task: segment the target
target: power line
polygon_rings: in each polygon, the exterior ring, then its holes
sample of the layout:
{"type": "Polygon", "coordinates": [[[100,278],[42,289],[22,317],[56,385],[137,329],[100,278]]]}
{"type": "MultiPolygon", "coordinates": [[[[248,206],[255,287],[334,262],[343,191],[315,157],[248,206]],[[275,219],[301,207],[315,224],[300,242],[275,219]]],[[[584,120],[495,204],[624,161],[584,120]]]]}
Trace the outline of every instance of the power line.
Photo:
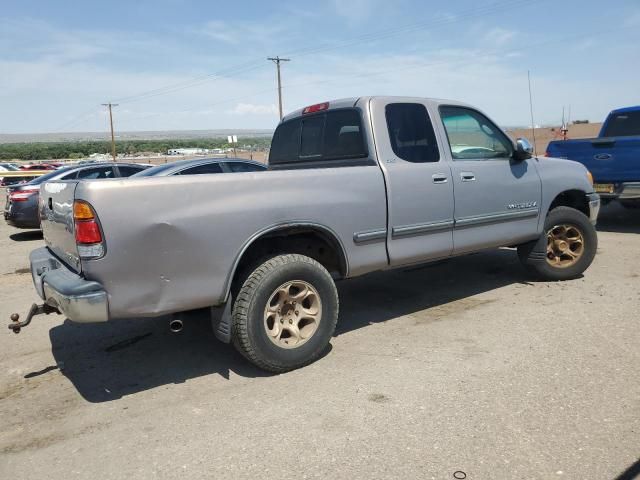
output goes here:
{"type": "MultiPolygon", "coordinates": [[[[302,56],[351,46],[382,38],[386,38],[422,28],[430,25],[435,26],[440,26],[458,22],[462,20],[477,18],[518,6],[531,4],[535,1],[547,1],[545,0],[501,0],[496,2],[456,13],[450,18],[435,20],[429,20],[361,35],[338,44],[307,47],[290,53],[289,56],[302,56]]],[[[252,60],[218,72],[200,75],[194,78],[125,97],[115,98],[120,103],[129,103],[175,92],[224,78],[229,78],[262,67],[261,62],[252,60]]]]}
{"type": "MultiPolygon", "coordinates": [[[[292,51],[289,55],[299,57],[360,44],[405,33],[429,26],[436,27],[471,19],[477,18],[510,8],[543,0],[501,0],[496,2],[455,13],[449,18],[434,20],[429,20],[381,30],[358,36],[338,44],[308,47],[292,51]]],[[[178,82],[124,97],[116,98],[117,103],[130,103],[145,100],[172,93],[204,84],[208,82],[236,76],[263,67],[262,61],[252,60],[214,73],[204,74],[184,81],[178,82]]],[[[59,131],[76,125],[95,112],[94,108],[88,113],[79,116],[53,131],[59,131]]]]}

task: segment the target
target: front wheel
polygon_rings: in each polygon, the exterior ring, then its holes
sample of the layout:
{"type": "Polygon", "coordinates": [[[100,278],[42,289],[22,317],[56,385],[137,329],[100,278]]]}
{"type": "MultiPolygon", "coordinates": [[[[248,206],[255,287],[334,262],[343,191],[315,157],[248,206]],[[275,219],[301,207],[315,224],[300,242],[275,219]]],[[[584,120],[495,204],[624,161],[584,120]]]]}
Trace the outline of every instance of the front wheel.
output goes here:
{"type": "Polygon", "coordinates": [[[316,360],[327,346],[334,332],[338,315],[338,294],[333,280],[328,271],[314,259],[298,254],[288,254],[274,257],[259,265],[244,281],[237,295],[232,314],[232,334],[234,346],[248,360],[262,369],[279,373],[299,368],[316,360]]]}
{"type": "Polygon", "coordinates": [[[597,234],[595,228],[584,213],[569,207],[557,207],[549,212],[545,221],[544,232],[538,241],[519,246],[518,253],[520,260],[526,268],[536,276],[545,280],[564,280],[576,278],[586,270],[592,262],[597,250],[597,234]]]}

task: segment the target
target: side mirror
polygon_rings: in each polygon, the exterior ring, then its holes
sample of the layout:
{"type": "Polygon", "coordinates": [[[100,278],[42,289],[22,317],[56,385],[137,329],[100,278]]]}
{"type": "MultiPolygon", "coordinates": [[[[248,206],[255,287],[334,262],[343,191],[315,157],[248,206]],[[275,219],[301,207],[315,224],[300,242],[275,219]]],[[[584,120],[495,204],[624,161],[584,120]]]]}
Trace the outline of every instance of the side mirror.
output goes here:
{"type": "Polygon", "coordinates": [[[516,143],[516,149],[513,156],[515,160],[522,161],[531,158],[533,154],[533,147],[529,141],[525,138],[517,138],[516,143]]]}

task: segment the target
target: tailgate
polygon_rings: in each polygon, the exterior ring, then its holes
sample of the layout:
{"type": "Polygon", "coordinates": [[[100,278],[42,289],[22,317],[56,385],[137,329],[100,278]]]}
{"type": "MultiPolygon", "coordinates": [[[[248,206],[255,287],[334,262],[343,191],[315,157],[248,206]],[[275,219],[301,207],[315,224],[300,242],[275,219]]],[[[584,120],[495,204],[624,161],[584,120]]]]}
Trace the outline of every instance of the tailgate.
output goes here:
{"type": "Polygon", "coordinates": [[[583,164],[592,174],[596,183],[609,182],[627,182],[640,180],[640,137],[612,137],[580,140],[560,141],[551,142],[548,148],[549,156],[573,160],[583,164]]]}
{"type": "Polygon", "coordinates": [[[39,204],[39,213],[44,240],[47,246],[63,263],[76,272],[80,272],[81,267],[75,238],[73,212],[74,193],[78,182],[72,181],[48,182],[41,185],[39,204]]]}

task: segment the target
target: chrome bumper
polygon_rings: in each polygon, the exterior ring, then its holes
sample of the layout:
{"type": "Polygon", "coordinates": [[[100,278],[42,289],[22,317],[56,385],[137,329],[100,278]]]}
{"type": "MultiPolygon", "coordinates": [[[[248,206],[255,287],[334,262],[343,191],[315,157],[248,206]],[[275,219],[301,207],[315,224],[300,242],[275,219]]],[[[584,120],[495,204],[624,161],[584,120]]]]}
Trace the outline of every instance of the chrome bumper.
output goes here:
{"type": "Polygon", "coordinates": [[[595,193],[591,193],[586,195],[589,203],[589,218],[592,224],[596,224],[601,204],[599,194],[595,193]]]}
{"type": "Polygon", "coordinates": [[[31,271],[35,289],[41,298],[49,305],[56,308],[70,320],[74,322],[85,323],[104,322],[108,320],[108,299],[107,294],[99,283],[86,280],[70,270],[55,257],[47,248],[43,247],[32,251],[30,255],[31,271]]]}
{"type": "Polygon", "coordinates": [[[628,183],[623,183],[620,194],[619,194],[618,198],[623,200],[630,199],[640,199],[640,182],[630,182],[628,183]]]}
{"type": "Polygon", "coordinates": [[[601,198],[608,199],[633,200],[640,200],[640,182],[624,182],[622,183],[616,183],[614,189],[615,189],[613,193],[600,193],[601,198]]]}

